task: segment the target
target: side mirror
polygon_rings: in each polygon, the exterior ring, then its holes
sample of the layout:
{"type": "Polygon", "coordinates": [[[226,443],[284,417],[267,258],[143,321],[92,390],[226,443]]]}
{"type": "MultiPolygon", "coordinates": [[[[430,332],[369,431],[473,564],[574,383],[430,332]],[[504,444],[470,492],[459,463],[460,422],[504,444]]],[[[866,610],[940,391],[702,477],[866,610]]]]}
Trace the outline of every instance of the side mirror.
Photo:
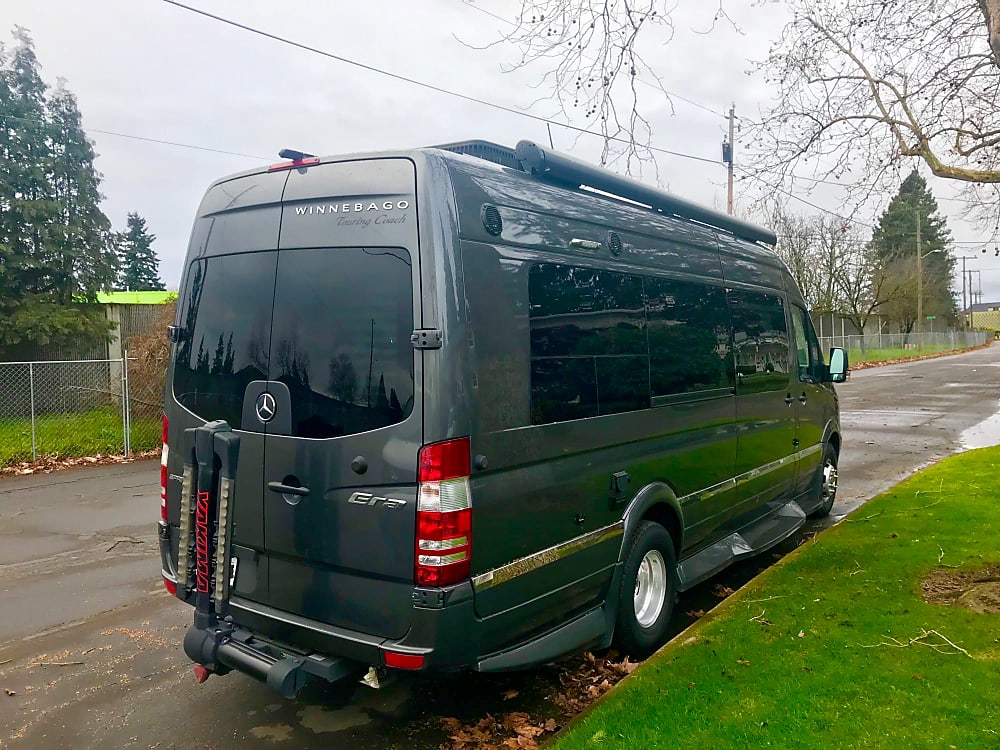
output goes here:
{"type": "Polygon", "coordinates": [[[835,347],[830,349],[830,363],[829,367],[830,381],[836,383],[842,383],[846,381],[848,376],[849,370],[848,355],[844,349],[835,347]]]}

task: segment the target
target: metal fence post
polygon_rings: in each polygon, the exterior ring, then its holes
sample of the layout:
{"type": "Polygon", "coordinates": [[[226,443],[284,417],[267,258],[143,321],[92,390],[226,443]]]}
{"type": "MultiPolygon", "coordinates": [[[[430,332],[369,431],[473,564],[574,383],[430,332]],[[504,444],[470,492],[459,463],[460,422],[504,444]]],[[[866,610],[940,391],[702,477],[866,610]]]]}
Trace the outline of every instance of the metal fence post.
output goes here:
{"type": "Polygon", "coordinates": [[[33,364],[29,362],[29,379],[30,401],[31,423],[32,449],[32,460],[37,460],[36,431],[35,406],[33,364]]]}
{"type": "Polygon", "coordinates": [[[121,360],[122,367],[120,374],[120,385],[121,407],[122,420],[123,440],[123,454],[127,455],[128,427],[127,423],[126,400],[126,378],[124,366],[124,359],[121,360]]]}
{"type": "Polygon", "coordinates": [[[127,350],[123,350],[123,372],[124,384],[123,405],[125,410],[126,426],[125,436],[124,455],[131,456],[131,424],[130,391],[127,357],[127,350]]]}

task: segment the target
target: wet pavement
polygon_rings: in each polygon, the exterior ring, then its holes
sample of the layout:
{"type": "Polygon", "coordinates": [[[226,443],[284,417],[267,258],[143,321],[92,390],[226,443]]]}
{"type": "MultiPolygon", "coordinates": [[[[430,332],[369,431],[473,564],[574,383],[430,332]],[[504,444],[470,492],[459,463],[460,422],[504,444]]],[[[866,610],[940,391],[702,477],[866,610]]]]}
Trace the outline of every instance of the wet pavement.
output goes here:
{"type": "MultiPolygon", "coordinates": [[[[436,748],[447,738],[438,718],[452,716],[469,722],[490,714],[524,711],[541,718],[560,715],[551,700],[574,661],[520,674],[405,678],[378,692],[351,684],[308,686],[296,701],[284,701],[251,679],[235,674],[196,685],[179,644],[192,615],[189,609],[165,593],[159,581],[154,522],[158,511],[158,466],[154,461],[126,465],[74,470],[43,476],[0,480],[0,748],[63,748],[436,748]]],[[[855,372],[850,382],[839,387],[844,431],[840,492],[830,523],[916,469],[966,447],[1000,443],[1000,345],[969,354],[855,372]]],[[[772,554],[738,566],[681,598],[673,622],[676,633],[693,621],[687,612],[711,609],[719,584],[735,589],[796,544],[794,540],[772,554]]],[[[814,533],[824,524],[814,524],[804,533],[814,533]]]]}

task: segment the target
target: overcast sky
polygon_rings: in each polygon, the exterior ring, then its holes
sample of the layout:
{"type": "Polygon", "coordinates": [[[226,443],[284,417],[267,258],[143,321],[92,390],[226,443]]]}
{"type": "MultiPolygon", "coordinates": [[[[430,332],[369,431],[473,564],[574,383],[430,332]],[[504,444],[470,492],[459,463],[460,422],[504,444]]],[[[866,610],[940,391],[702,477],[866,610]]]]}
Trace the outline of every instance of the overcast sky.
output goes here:
{"type": "MultiPolygon", "coordinates": [[[[107,213],[116,228],[124,228],[126,213],[136,210],[149,221],[167,288],[177,288],[191,223],[203,191],[218,176],[274,161],[283,146],[323,154],[402,148],[478,138],[512,145],[522,138],[547,141],[544,124],[440,94],[223,25],[156,0],[3,0],[5,22],[24,26],[32,33],[45,80],[52,85],[62,76],[78,98],[84,122],[96,144],[107,213]],[[154,143],[97,132],[101,130],[244,154],[240,156],[154,143]]],[[[368,0],[365,4],[311,0],[188,0],[191,5],[366,64],[511,107],[562,119],[551,102],[537,102],[539,70],[503,72],[518,56],[517,50],[502,44],[486,50],[469,48],[495,40],[507,26],[483,11],[513,19],[518,5],[511,0],[422,0],[368,0]]],[[[767,86],[746,74],[750,60],[762,57],[784,22],[780,4],[726,3],[742,33],[722,23],[709,36],[695,32],[709,28],[713,4],[687,1],[674,14],[676,33],[669,45],[647,43],[645,51],[667,89],[716,112],[675,99],[673,111],[651,87],[641,87],[651,97],[644,105],[654,124],[654,146],[718,161],[727,121],[720,115],[734,102],[738,114],[754,115],[769,97],[767,86]]],[[[720,208],[725,206],[725,166],[659,154],[659,181],[675,194],[720,208]]],[[[967,267],[981,270],[984,301],[1000,300],[1000,259],[971,244],[958,244],[954,255],[975,255],[967,267]]],[[[982,232],[957,218],[962,203],[948,200],[957,190],[943,180],[930,181],[956,241],[970,243],[984,240],[982,232]]],[[[553,127],[555,145],[587,160],[599,157],[601,140],[553,127]]],[[[817,192],[803,197],[831,211],[841,208],[836,194],[817,192]]],[[[814,211],[789,197],[789,206],[806,213],[814,211]]]]}

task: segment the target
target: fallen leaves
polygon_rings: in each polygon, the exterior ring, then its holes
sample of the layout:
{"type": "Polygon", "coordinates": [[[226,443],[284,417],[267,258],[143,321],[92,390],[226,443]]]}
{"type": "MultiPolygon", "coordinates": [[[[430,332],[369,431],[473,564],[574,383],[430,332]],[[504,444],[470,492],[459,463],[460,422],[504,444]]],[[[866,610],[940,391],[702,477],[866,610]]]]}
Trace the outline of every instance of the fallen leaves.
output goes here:
{"type": "MultiPolygon", "coordinates": [[[[549,709],[553,705],[561,712],[558,717],[533,715],[524,711],[512,711],[497,718],[489,715],[475,722],[466,722],[450,717],[440,719],[441,725],[449,735],[450,743],[441,746],[444,750],[535,750],[551,734],[558,731],[567,718],[575,715],[612,689],[619,681],[636,670],[640,664],[612,652],[599,657],[589,651],[562,663],[558,675],[559,687],[546,704],[549,709]]],[[[515,689],[506,689],[498,695],[504,702],[523,696],[515,689]]]]}
{"type": "Polygon", "coordinates": [[[128,463],[138,460],[153,458],[160,454],[159,450],[135,452],[130,456],[98,454],[94,456],[76,457],[42,456],[35,460],[18,462],[5,466],[0,466],[0,476],[4,475],[21,476],[36,474],[47,474],[61,470],[83,466],[128,463]]]}
{"type": "Polygon", "coordinates": [[[722,584],[717,584],[713,590],[713,594],[717,597],[723,599],[728,597],[735,593],[735,590],[729,587],[722,584]]]}
{"type": "Polygon", "coordinates": [[[16,691],[15,691],[8,689],[3,690],[8,697],[13,697],[17,695],[16,691]]]}
{"type": "Polygon", "coordinates": [[[513,712],[503,716],[499,721],[490,714],[473,724],[464,724],[458,718],[446,717],[440,719],[441,724],[450,734],[451,745],[442,746],[451,750],[500,750],[504,748],[535,750],[539,747],[537,738],[548,732],[554,732],[560,726],[553,718],[541,723],[535,722],[529,714],[522,712],[513,712]]]}

